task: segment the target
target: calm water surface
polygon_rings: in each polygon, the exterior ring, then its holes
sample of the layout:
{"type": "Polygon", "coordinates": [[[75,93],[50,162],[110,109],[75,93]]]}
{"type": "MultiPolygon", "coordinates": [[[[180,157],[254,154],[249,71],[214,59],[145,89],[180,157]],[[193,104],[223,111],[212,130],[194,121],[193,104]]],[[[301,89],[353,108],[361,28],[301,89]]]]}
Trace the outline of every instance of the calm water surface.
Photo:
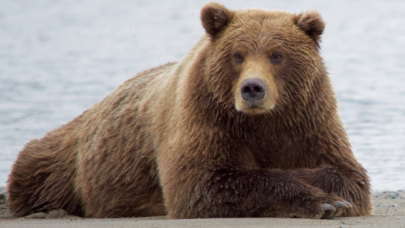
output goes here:
{"type": "MultiPolygon", "coordinates": [[[[121,1],[117,2],[97,0],[91,1],[85,0],[55,1],[50,0],[26,1],[0,0],[0,186],[5,184],[12,165],[18,153],[29,140],[42,137],[45,133],[71,120],[113,91],[119,85],[140,71],[171,61],[179,61],[196,42],[203,33],[199,17],[200,10],[205,1],[121,1]]],[[[316,9],[322,14],[327,25],[323,38],[322,52],[339,101],[339,111],[350,138],[355,155],[369,172],[374,190],[392,190],[405,189],[405,68],[405,1],[356,1],[344,0],[331,2],[318,0],[310,1],[230,1],[219,1],[232,9],[251,7],[270,9],[280,9],[298,13],[304,10],[316,9]]]]}

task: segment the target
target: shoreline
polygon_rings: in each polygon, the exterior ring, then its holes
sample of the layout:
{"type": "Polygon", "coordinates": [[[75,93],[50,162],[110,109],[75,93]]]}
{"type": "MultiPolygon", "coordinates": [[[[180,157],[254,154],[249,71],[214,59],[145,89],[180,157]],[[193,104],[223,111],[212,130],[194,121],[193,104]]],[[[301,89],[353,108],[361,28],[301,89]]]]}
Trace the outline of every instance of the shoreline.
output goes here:
{"type": "Polygon", "coordinates": [[[381,191],[373,192],[372,201],[374,208],[373,214],[369,216],[357,217],[340,217],[328,220],[301,219],[289,218],[226,218],[204,219],[179,219],[173,220],[169,219],[165,216],[150,217],[116,218],[93,219],[67,215],[59,211],[54,212],[52,216],[48,216],[44,213],[39,213],[24,217],[13,217],[6,213],[5,200],[7,194],[4,187],[0,187],[0,227],[42,227],[42,228],[59,226],[59,228],[76,227],[96,227],[100,226],[107,227],[131,227],[135,228],[140,227],[209,227],[217,228],[228,227],[340,227],[344,228],[353,227],[405,227],[405,190],[391,191],[381,191]]]}

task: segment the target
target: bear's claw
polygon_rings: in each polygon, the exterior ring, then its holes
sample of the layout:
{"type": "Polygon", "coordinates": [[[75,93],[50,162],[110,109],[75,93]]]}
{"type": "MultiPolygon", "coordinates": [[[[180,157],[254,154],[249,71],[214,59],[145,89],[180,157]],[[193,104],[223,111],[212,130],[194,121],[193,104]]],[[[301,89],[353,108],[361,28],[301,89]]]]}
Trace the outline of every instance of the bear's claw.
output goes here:
{"type": "Polygon", "coordinates": [[[344,201],[335,201],[330,204],[322,204],[321,206],[325,213],[324,214],[322,217],[324,219],[331,219],[335,216],[340,216],[342,213],[344,208],[347,208],[352,207],[351,203],[347,202],[349,201],[342,200],[344,201]]]}
{"type": "MultiPolygon", "coordinates": [[[[322,217],[324,219],[332,219],[336,211],[336,208],[333,206],[329,204],[322,204],[321,206],[325,213],[324,214],[322,217]]],[[[336,202],[338,202],[337,200],[336,202]]]]}
{"type": "Polygon", "coordinates": [[[340,208],[341,207],[348,208],[353,206],[349,203],[350,202],[343,200],[345,201],[336,201],[331,204],[336,208],[340,208]]]}

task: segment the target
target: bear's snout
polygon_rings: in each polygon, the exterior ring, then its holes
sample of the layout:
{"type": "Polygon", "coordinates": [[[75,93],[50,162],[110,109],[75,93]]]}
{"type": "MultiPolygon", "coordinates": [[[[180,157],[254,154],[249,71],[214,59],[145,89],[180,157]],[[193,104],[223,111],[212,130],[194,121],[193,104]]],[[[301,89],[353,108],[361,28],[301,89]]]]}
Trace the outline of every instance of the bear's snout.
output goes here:
{"type": "Polygon", "coordinates": [[[244,100],[249,101],[253,103],[260,100],[265,96],[266,90],[266,86],[262,80],[258,78],[248,78],[250,79],[245,79],[242,83],[240,89],[242,97],[244,100]]]}

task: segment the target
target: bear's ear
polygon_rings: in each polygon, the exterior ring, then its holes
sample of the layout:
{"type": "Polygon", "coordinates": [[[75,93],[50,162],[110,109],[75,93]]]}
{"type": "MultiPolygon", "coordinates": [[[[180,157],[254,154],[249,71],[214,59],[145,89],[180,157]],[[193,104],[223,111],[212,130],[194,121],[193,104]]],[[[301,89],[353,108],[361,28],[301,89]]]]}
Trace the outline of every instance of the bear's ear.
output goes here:
{"type": "Polygon", "coordinates": [[[229,10],[224,6],[218,3],[214,2],[209,2],[202,8],[201,13],[201,20],[204,28],[209,35],[213,36],[223,29],[223,27],[226,26],[230,19],[232,15],[232,11],[229,10]]]}
{"type": "Polygon", "coordinates": [[[320,36],[323,32],[325,27],[325,24],[319,12],[315,11],[308,11],[295,16],[295,22],[300,29],[302,30],[315,41],[317,47],[319,47],[320,37],[320,36]]]}

